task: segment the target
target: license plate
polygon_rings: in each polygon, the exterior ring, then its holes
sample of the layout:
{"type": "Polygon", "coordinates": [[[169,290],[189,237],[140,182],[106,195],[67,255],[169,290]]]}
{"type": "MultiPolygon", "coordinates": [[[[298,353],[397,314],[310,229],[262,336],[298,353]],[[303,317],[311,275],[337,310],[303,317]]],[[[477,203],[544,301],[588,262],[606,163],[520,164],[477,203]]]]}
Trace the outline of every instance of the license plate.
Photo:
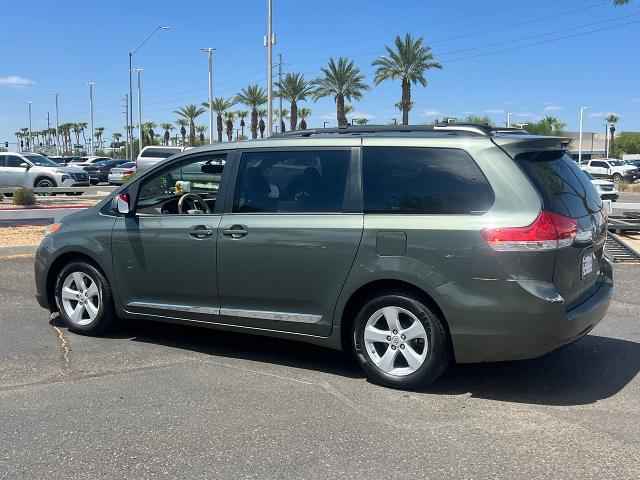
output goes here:
{"type": "Polygon", "coordinates": [[[584,278],[591,274],[593,271],[593,264],[594,256],[592,252],[588,252],[590,253],[585,254],[582,259],[581,277],[584,278]]]}

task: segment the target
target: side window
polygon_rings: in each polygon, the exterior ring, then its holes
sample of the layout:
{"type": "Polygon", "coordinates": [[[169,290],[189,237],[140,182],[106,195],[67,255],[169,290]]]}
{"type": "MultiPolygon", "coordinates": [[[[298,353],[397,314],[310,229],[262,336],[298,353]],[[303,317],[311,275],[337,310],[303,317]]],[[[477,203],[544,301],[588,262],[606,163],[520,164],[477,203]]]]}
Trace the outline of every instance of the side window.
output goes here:
{"type": "Polygon", "coordinates": [[[608,168],[608,166],[605,162],[599,161],[595,161],[591,162],[591,164],[592,167],[608,168]]]}
{"type": "Polygon", "coordinates": [[[11,167],[20,167],[21,163],[27,163],[19,157],[18,157],[14,155],[8,155],[5,157],[6,161],[6,165],[4,166],[11,167]]]}
{"type": "Polygon", "coordinates": [[[243,152],[240,163],[233,208],[235,213],[303,213],[342,212],[343,208],[351,155],[351,150],[319,150],[287,151],[243,152]]]}
{"type": "Polygon", "coordinates": [[[216,200],[227,155],[200,155],[192,157],[172,166],[155,173],[143,181],[139,190],[136,211],[141,214],[161,215],[190,214],[209,214],[214,212],[216,200]]]}
{"type": "Polygon", "coordinates": [[[5,163],[6,155],[0,154],[0,167],[4,167],[6,166],[5,163]]]}
{"type": "Polygon", "coordinates": [[[476,214],[488,211],[494,200],[494,194],[484,175],[471,157],[463,150],[438,148],[369,147],[363,149],[363,188],[365,213],[426,214],[476,214]]]}

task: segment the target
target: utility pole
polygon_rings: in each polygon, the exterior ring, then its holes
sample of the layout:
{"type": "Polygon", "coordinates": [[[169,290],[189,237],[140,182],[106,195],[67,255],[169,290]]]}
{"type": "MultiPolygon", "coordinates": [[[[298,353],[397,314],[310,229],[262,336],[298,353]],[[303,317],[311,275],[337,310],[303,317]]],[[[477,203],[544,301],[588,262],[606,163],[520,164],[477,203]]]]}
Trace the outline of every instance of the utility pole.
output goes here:
{"type": "MultiPolygon", "coordinates": [[[[279,91],[279,124],[282,128],[283,120],[283,106],[282,104],[283,100],[282,93],[283,92],[279,91]]],[[[278,71],[278,81],[280,86],[282,86],[282,55],[280,52],[279,56],[278,71]]]]}
{"type": "Polygon", "coordinates": [[[267,100],[268,104],[267,113],[267,137],[272,136],[273,126],[273,107],[272,103],[273,97],[273,88],[272,55],[273,40],[272,21],[272,0],[268,0],[267,25],[267,34],[266,38],[267,56],[267,100]]]}
{"type": "Polygon", "coordinates": [[[33,151],[33,147],[32,142],[33,144],[32,127],[32,118],[31,111],[32,103],[30,100],[28,103],[28,110],[29,130],[29,139],[28,143],[29,147],[29,151],[33,151]]]}
{"type": "Polygon", "coordinates": [[[584,111],[590,107],[581,106],[583,107],[580,107],[579,116],[579,144],[578,161],[578,165],[582,167],[582,157],[583,135],[583,125],[584,111]]]}
{"type": "Polygon", "coordinates": [[[47,138],[46,136],[47,142],[47,147],[50,147],[50,141],[49,143],[50,134],[50,114],[51,113],[47,112],[47,138]]]}
{"type": "Polygon", "coordinates": [[[87,84],[89,85],[90,101],[90,128],[91,132],[90,143],[90,155],[95,155],[94,140],[95,131],[94,126],[94,90],[95,82],[91,81],[87,84]]]}
{"type": "Polygon", "coordinates": [[[507,117],[506,126],[507,128],[511,128],[511,118],[512,114],[511,112],[507,112],[507,117]]]}
{"type": "Polygon", "coordinates": [[[125,111],[123,112],[125,116],[126,135],[125,148],[125,159],[129,159],[130,150],[129,152],[130,147],[128,139],[129,139],[129,110],[128,112],[129,105],[129,101],[128,94],[125,94],[124,101],[125,99],[125,106],[124,104],[125,111]]]}
{"type": "Polygon", "coordinates": [[[137,74],[138,90],[138,107],[139,119],[138,123],[139,135],[139,148],[138,153],[142,152],[143,144],[142,114],[142,84],[141,75],[144,69],[139,68],[136,70],[137,74]]]}
{"type": "Polygon", "coordinates": [[[214,123],[213,100],[213,54],[214,48],[204,48],[200,50],[208,54],[208,71],[209,75],[208,80],[208,92],[209,114],[209,143],[212,144],[214,143],[213,137],[214,123]]]}
{"type": "Polygon", "coordinates": [[[59,94],[57,93],[55,94],[56,114],[56,139],[57,155],[62,155],[62,153],[60,148],[59,133],[60,135],[59,128],[59,111],[58,100],[59,94]]]}

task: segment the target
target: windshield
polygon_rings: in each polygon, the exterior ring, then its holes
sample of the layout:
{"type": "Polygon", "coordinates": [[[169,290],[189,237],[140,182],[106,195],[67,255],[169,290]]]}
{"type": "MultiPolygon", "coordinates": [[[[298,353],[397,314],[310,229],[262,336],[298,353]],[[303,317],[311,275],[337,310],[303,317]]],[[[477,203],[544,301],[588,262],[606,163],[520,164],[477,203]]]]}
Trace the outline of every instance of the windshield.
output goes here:
{"type": "Polygon", "coordinates": [[[33,164],[37,166],[48,167],[58,167],[59,165],[55,162],[42,155],[36,154],[23,154],[24,157],[33,164]]]}

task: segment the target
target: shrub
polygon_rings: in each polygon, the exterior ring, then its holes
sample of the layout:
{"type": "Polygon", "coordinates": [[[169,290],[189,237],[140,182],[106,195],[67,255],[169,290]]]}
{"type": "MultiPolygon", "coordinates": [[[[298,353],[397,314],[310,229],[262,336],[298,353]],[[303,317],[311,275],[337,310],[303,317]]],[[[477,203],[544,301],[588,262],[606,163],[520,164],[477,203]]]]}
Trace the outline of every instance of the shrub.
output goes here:
{"type": "Polygon", "coordinates": [[[13,204],[18,205],[28,206],[35,205],[36,201],[36,197],[31,189],[24,188],[20,188],[15,191],[13,198],[13,204]]]}

